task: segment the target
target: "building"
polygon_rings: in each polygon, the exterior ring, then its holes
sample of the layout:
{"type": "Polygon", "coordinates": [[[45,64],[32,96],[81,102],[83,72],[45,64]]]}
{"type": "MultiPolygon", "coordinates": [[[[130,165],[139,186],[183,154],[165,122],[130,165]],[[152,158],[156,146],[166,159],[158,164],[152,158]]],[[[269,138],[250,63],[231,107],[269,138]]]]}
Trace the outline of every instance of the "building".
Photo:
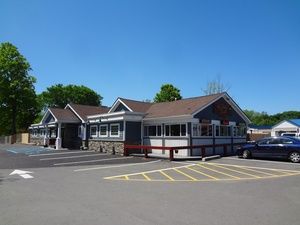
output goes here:
{"type": "Polygon", "coordinates": [[[300,132],[300,119],[293,119],[289,120],[285,120],[277,124],[272,127],[271,135],[274,136],[281,136],[282,133],[295,133],[299,134],[300,132]]]}
{"type": "MultiPolygon", "coordinates": [[[[115,101],[108,113],[106,113],[88,116],[89,130],[88,139],[88,145],[89,149],[98,150],[105,152],[110,152],[123,153],[124,144],[132,144],[158,146],[166,146],[170,147],[177,146],[228,144],[242,143],[246,141],[246,128],[250,121],[239,107],[227,93],[220,93],[206,96],[184,99],[171,102],[157,103],[149,103],[120,98],[115,101]]],[[[175,155],[186,156],[200,155],[200,149],[186,150],[175,151],[175,155]]],[[[152,153],[159,154],[168,155],[168,153],[161,150],[152,150],[152,153]]],[[[221,149],[213,148],[206,154],[216,154],[221,149]]]]}
{"type": "MultiPolygon", "coordinates": [[[[65,148],[74,148],[87,147],[91,150],[123,154],[124,144],[160,146],[172,147],[177,146],[206,145],[231,144],[231,151],[233,151],[233,144],[246,142],[246,133],[247,127],[250,122],[248,118],[230,96],[226,93],[184,99],[171,102],[157,103],[151,103],[138,101],[122,98],[118,98],[110,108],[69,104],[63,109],[59,109],[51,108],[47,110],[43,118],[39,124],[30,125],[31,141],[37,144],[55,146],[57,150],[62,147],[65,148]]],[[[175,151],[175,156],[195,156],[200,155],[200,149],[183,149],[185,150],[175,151]]],[[[217,154],[221,149],[215,147],[208,150],[207,154],[217,154]]],[[[160,150],[152,150],[152,154],[167,155],[170,153],[160,150]]]]}
{"type": "Polygon", "coordinates": [[[99,113],[106,113],[109,109],[106,107],[102,107],[90,106],[74,104],[68,104],[64,109],[56,108],[48,108],[39,124],[33,124],[29,127],[30,135],[30,142],[38,145],[51,146],[55,147],[56,149],[65,148],[74,149],[78,149],[82,146],[85,146],[88,137],[86,136],[87,132],[87,116],[99,113]]]}

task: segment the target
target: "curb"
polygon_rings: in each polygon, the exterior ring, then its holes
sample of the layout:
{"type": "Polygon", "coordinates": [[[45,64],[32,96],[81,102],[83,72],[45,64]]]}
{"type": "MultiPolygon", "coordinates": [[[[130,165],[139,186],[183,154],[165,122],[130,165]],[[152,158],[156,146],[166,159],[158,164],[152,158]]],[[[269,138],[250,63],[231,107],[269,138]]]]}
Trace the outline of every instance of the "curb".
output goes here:
{"type": "Polygon", "coordinates": [[[210,160],[221,158],[221,156],[219,155],[212,155],[214,156],[210,156],[202,158],[202,162],[203,160],[204,162],[210,160]]]}

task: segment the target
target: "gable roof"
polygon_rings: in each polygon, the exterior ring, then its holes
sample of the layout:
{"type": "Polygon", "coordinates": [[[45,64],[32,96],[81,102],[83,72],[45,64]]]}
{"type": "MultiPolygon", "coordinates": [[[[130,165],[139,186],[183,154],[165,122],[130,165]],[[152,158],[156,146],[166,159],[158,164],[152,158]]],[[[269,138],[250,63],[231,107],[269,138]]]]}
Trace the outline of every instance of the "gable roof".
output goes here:
{"type": "Polygon", "coordinates": [[[289,123],[295,126],[300,127],[300,119],[291,119],[289,120],[284,120],[276,124],[272,127],[273,129],[282,124],[285,122],[289,123]]]}
{"type": "Polygon", "coordinates": [[[289,121],[289,122],[299,127],[300,127],[300,119],[292,119],[287,121],[289,121]]]}
{"type": "Polygon", "coordinates": [[[75,104],[71,103],[66,106],[66,108],[70,108],[70,110],[72,110],[83,122],[87,120],[87,116],[91,115],[107,113],[109,110],[109,108],[105,106],[95,106],[83,105],[75,104]]]}
{"type": "Polygon", "coordinates": [[[154,103],[145,102],[133,100],[123,98],[119,98],[125,105],[126,103],[126,106],[130,109],[135,112],[145,112],[143,113],[147,112],[147,111],[154,103]]]}
{"type": "Polygon", "coordinates": [[[207,106],[224,95],[226,93],[218,93],[220,94],[216,94],[198,97],[183,99],[171,102],[156,103],[151,105],[151,106],[148,111],[147,109],[147,114],[145,118],[167,117],[173,116],[190,115],[191,115],[198,111],[200,109],[207,106]]]}
{"type": "Polygon", "coordinates": [[[60,121],[77,122],[82,122],[76,116],[70,109],[51,108],[48,109],[48,110],[54,117],[56,121],[60,121]]]}

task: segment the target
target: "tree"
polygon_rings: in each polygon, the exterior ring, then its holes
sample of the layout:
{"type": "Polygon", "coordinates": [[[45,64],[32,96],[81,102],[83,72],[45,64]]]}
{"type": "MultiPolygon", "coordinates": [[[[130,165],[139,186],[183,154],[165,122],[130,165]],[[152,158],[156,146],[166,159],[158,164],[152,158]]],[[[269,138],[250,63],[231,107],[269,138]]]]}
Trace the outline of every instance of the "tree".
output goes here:
{"type": "Polygon", "coordinates": [[[253,124],[258,125],[272,125],[272,126],[284,120],[287,120],[300,118],[300,112],[296,111],[287,111],[282,113],[278,113],[273,115],[269,115],[265,112],[258,112],[251,110],[244,110],[245,114],[246,114],[253,124]]]}
{"type": "Polygon", "coordinates": [[[16,134],[19,131],[26,130],[28,126],[32,123],[38,111],[38,108],[34,86],[36,79],[28,74],[31,69],[30,65],[23,55],[21,55],[16,47],[10,43],[0,43],[0,135],[16,134]]]}
{"type": "Polygon", "coordinates": [[[219,76],[218,75],[215,79],[207,83],[206,89],[203,89],[204,94],[207,95],[216,94],[224,92],[229,90],[229,88],[224,85],[221,81],[221,77],[219,76]]]}
{"type": "Polygon", "coordinates": [[[180,90],[172,85],[173,84],[165,84],[161,86],[160,92],[157,93],[154,99],[154,102],[158,103],[159,102],[168,102],[182,99],[182,96],[180,94],[180,90]]]}
{"type": "Polygon", "coordinates": [[[91,89],[85,86],[81,85],[80,86],[76,85],[67,85],[65,86],[61,84],[57,84],[47,88],[47,90],[43,92],[38,96],[38,100],[41,107],[43,109],[50,107],[56,107],[63,108],[69,103],[81,104],[85,105],[100,106],[101,104],[101,100],[103,99],[101,96],[91,89]]]}

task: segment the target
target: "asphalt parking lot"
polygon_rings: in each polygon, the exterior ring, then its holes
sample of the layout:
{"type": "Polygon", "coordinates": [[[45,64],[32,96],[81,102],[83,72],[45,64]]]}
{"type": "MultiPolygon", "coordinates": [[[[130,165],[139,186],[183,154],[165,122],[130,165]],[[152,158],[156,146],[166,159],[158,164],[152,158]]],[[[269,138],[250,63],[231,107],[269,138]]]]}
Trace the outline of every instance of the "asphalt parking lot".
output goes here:
{"type": "Polygon", "coordinates": [[[244,160],[233,157],[228,157],[203,163],[199,161],[180,161],[170,162],[166,160],[125,157],[87,151],[55,151],[38,147],[16,146],[0,146],[0,205],[1,225],[70,224],[173,224],[241,224],[245,225],[262,224],[299,224],[300,192],[300,164],[277,161],[251,160],[244,160]],[[25,172],[11,174],[16,169],[25,172]]]}

